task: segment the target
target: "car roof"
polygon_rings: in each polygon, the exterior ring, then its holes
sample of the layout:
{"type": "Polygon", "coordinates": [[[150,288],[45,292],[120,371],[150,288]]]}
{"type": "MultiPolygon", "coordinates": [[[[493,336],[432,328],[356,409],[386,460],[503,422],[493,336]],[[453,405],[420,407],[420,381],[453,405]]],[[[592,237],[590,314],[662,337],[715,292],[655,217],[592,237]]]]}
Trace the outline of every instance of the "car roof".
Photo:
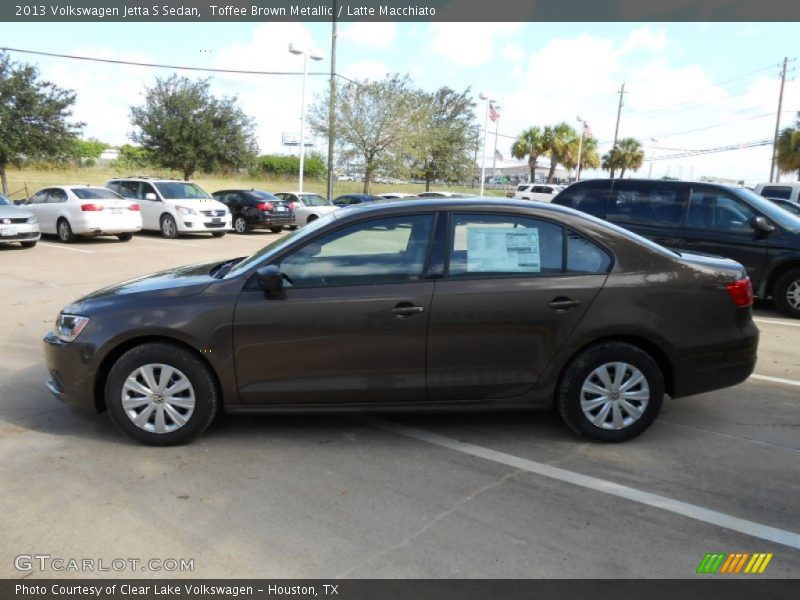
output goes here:
{"type": "Polygon", "coordinates": [[[160,182],[179,182],[194,183],[180,179],[176,178],[160,177],[153,177],[141,175],[137,176],[119,177],[109,179],[109,181],[137,181],[160,182]]]}
{"type": "MultiPolygon", "coordinates": [[[[623,183],[636,183],[661,184],[687,186],[701,185],[713,187],[717,187],[732,190],[736,190],[747,189],[743,185],[719,182],[692,180],[670,180],[658,179],[636,178],[617,179],[603,178],[594,178],[592,179],[583,179],[577,182],[574,182],[565,188],[565,191],[574,186],[599,182],[612,184],[623,183]]],[[[558,185],[556,184],[542,184],[545,185],[558,185]]]]}
{"type": "MultiPolygon", "coordinates": [[[[370,213],[390,212],[397,208],[403,211],[425,212],[426,210],[471,211],[486,209],[499,209],[506,208],[531,210],[532,208],[556,214],[585,217],[585,214],[570,208],[546,203],[533,203],[529,201],[486,197],[452,198],[421,198],[415,197],[411,201],[407,199],[402,201],[391,199],[380,200],[370,203],[359,209],[358,214],[362,216],[370,213]]],[[[351,211],[343,211],[347,214],[351,211]]]]}

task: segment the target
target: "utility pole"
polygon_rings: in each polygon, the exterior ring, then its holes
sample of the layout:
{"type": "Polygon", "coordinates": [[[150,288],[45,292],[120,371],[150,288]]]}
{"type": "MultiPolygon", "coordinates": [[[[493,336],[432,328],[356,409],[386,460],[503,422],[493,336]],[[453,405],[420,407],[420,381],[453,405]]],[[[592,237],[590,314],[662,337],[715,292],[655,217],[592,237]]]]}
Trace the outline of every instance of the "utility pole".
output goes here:
{"type": "Polygon", "coordinates": [[[335,128],[336,124],[335,112],[337,87],[335,78],[336,72],[337,21],[338,0],[334,0],[333,5],[333,11],[331,43],[330,83],[329,100],[328,141],[328,147],[327,166],[328,170],[327,187],[327,199],[333,199],[334,173],[335,128]]]}
{"type": "MultiPolygon", "coordinates": [[[[621,114],[621,110],[624,105],[625,83],[623,82],[620,89],[617,93],[619,94],[619,98],[618,111],[615,130],[614,139],[613,143],[612,150],[616,150],[617,146],[619,127],[621,114]]],[[[610,175],[613,180],[615,173],[615,169],[611,168],[610,175]]]]}
{"type": "Polygon", "coordinates": [[[787,69],[788,56],[783,59],[781,81],[779,96],[775,130],[773,145],[773,149],[769,181],[774,182],[774,175],[777,157],[777,147],[780,125],[780,120],[787,69]]]}

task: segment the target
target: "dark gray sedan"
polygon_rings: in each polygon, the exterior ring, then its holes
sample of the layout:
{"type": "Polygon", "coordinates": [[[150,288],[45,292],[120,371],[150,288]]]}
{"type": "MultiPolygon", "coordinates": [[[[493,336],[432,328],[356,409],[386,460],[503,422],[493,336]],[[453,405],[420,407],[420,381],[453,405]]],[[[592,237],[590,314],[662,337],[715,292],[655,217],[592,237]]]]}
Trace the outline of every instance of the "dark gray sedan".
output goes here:
{"type": "Polygon", "coordinates": [[[369,204],[358,210],[332,213],[244,258],[176,269],[105,288],[75,302],[59,313],[55,330],[44,339],[52,393],[65,401],[108,412],[122,431],[143,442],[158,445],[183,443],[204,431],[221,407],[232,413],[308,411],[431,410],[555,408],[575,433],[602,441],[625,441],[644,431],[655,420],[665,396],[685,396],[738,384],[749,376],[755,365],[758,334],[751,315],[752,289],[742,267],[734,261],[674,253],[618,227],[568,208],[517,201],[449,199],[369,204]]]}

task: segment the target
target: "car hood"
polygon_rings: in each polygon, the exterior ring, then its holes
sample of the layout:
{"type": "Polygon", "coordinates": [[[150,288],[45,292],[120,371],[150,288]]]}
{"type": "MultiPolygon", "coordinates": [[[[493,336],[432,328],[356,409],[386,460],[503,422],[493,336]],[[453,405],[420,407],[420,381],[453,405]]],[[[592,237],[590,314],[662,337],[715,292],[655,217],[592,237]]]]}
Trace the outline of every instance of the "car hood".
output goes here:
{"type": "Polygon", "coordinates": [[[84,314],[119,302],[129,297],[134,300],[141,295],[146,294],[148,298],[179,298],[194,295],[201,292],[213,282],[218,280],[210,275],[211,269],[221,261],[214,262],[174,268],[149,275],[129,280],[100,289],[81,298],[70,305],[63,311],[78,314],[84,314]]]}
{"type": "Polygon", "coordinates": [[[34,214],[30,211],[16,206],[0,205],[0,219],[5,218],[28,218],[34,214]]]}

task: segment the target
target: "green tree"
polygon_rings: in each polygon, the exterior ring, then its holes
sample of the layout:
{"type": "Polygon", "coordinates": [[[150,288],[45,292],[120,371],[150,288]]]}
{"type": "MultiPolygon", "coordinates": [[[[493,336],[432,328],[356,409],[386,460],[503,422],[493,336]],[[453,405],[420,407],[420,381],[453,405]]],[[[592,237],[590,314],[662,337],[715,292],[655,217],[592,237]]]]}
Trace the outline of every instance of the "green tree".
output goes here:
{"type": "Polygon", "coordinates": [[[592,137],[584,137],[581,145],[579,138],[570,144],[565,153],[562,157],[561,162],[567,169],[578,169],[578,155],[580,151],[580,170],[591,169],[598,169],[601,165],[601,160],[597,148],[597,140],[592,137]]]}
{"type": "Polygon", "coordinates": [[[545,147],[550,160],[550,166],[547,178],[548,183],[553,182],[556,168],[558,164],[562,164],[570,158],[571,151],[575,151],[575,161],[577,161],[577,150],[579,139],[579,133],[571,126],[564,121],[553,126],[545,126],[543,134],[545,147]]]}
{"type": "Polygon", "coordinates": [[[109,145],[94,138],[90,138],[89,140],[75,139],[73,145],[72,154],[77,158],[85,158],[98,159],[103,151],[107,149],[109,145]]]}
{"type": "MultiPolygon", "coordinates": [[[[364,193],[369,193],[374,176],[382,166],[390,163],[407,148],[411,131],[417,130],[417,125],[409,123],[420,114],[414,111],[415,94],[408,77],[395,74],[379,81],[346,82],[337,84],[336,99],[334,107],[337,125],[335,133],[336,142],[342,163],[356,158],[364,165],[364,193]]],[[[308,118],[311,128],[320,135],[328,137],[329,92],[325,92],[310,108],[308,118]]]]}
{"type": "Polygon", "coordinates": [[[639,141],[633,138],[624,138],[619,140],[616,146],[603,156],[602,163],[602,169],[610,171],[610,177],[614,178],[616,170],[620,169],[620,178],[623,178],[626,170],[636,171],[640,169],[644,160],[644,152],[639,141]]]}
{"type": "Polygon", "coordinates": [[[794,126],[783,129],[778,137],[776,151],[777,151],[776,164],[782,173],[788,173],[797,172],[799,182],[800,180],[800,115],[794,126]]]}
{"type": "Polygon", "coordinates": [[[431,182],[440,179],[452,182],[463,181],[474,164],[470,152],[475,146],[478,136],[478,129],[475,123],[474,104],[470,96],[469,88],[459,93],[447,87],[443,87],[431,94],[419,92],[414,108],[415,113],[409,121],[416,124],[416,131],[408,139],[412,177],[423,179],[426,183],[426,191],[429,191],[431,182]]]}
{"type": "Polygon", "coordinates": [[[7,166],[19,164],[22,159],[63,159],[69,156],[75,140],[84,123],[69,122],[76,97],[74,92],[60,88],[50,82],[40,80],[38,70],[32,65],[13,63],[6,53],[0,53],[0,179],[4,193],[8,193],[7,166]]]}
{"type": "Polygon", "coordinates": [[[131,124],[135,127],[129,138],[145,150],[150,163],[165,168],[179,170],[187,181],[198,170],[212,172],[220,168],[237,168],[249,165],[257,151],[254,133],[255,128],[254,121],[239,108],[235,97],[216,98],[211,94],[209,79],[193,81],[187,78],[174,75],[166,79],[157,79],[154,87],[145,89],[145,105],[131,108],[131,124]]]}
{"type": "Polygon", "coordinates": [[[533,126],[520,133],[511,148],[511,153],[513,157],[520,160],[527,158],[531,174],[530,177],[531,181],[535,181],[535,171],[537,159],[547,152],[547,148],[544,135],[540,127],[533,126]]]}

